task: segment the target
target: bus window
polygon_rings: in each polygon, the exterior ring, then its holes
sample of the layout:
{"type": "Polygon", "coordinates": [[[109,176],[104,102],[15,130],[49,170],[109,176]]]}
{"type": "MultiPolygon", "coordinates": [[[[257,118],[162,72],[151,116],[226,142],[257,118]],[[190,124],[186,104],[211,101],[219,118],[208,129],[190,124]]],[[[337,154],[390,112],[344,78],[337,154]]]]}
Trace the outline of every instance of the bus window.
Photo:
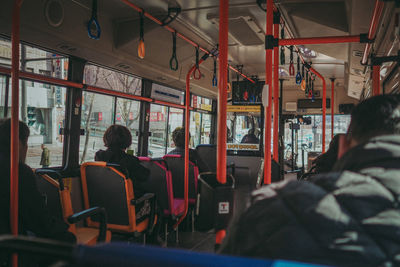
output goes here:
{"type": "Polygon", "coordinates": [[[119,98],[117,100],[117,104],[115,118],[115,123],[125,126],[131,131],[132,137],[132,144],[129,150],[132,150],[134,155],[138,154],[137,153],[138,145],[138,134],[139,130],[140,108],[140,103],[141,102],[127,99],[119,98]]]}
{"type": "Polygon", "coordinates": [[[167,123],[168,107],[154,104],[151,104],[150,109],[150,114],[149,131],[151,134],[149,138],[149,144],[148,155],[151,157],[161,157],[165,155],[165,151],[167,140],[167,123]]]}
{"type": "Polygon", "coordinates": [[[84,83],[95,86],[116,91],[117,91],[134,95],[141,95],[141,79],[135,76],[126,74],[94,65],[89,64],[85,66],[84,75],[84,83]]]}
{"type": "Polygon", "coordinates": [[[201,134],[200,143],[203,144],[210,144],[211,126],[211,114],[200,114],[202,115],[201,120],[201,134]]]}
{"type": "Polygon", "coordinates": [[[201,116],[202,114],[198,112],[190,112],[190,132],[191,138],[190,143],[190,147],[195,147],[200,144],[201,144],[201,136],[200,138],[201,132],[201,116]]]}
{"type": "Polygon", "coordinates": [[[79,160],[81,163],[88,161],[93,161],[95,153],[100,149],[107,149],[104,146],[103,137],[104,133],[109,126],[113,124],[114,116],[114,97],[87,92],[83,92],[81,123],[81,128],[85,130],[84,136],[81,136],[80,141],[80,147],[79,152],[80,156],[79,160]]]}
{"type": "Polygon", "coordinates": [[[182,127],[183,125],[183,118],[184,110],[182,109],[173,108],[169,108],[169,113],[168,111],[169,116],[168,123],[168,129],[167,127],[168,133],[168,140],[167,153],[174,149],[175,148],[175,144],[173,143],[172,136],[172,132],[178,127],[182,127]]]}

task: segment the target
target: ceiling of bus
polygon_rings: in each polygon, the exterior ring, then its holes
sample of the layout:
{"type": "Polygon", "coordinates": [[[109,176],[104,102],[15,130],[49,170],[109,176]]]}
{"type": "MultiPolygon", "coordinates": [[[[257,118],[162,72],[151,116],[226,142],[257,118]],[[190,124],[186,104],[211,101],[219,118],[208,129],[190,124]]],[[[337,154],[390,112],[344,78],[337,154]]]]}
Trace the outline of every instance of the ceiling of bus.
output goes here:
{"type": "MultiPolygon", "coordinates": [[[[98,15],[102,30],[101,40],[88,39],[86,26],[91,14],[91,0],[59,0],[64,8],[64,19],[59,27],[51,27],[44,17],[45,4],[51,0],[39,0],[35,1],[24,1],[21,12],[21,40],[61,52],[85,58],[90,61],[132,73],[183,89],[187,70],[194,62],[195,48],[178,38],[177,45],[177,52],[180,68],[175,72],[168,68],[172,50],[172,34],[146,19],[145,30],[146,57],[142,60],[137,57],[137,49],[139,34],[139,14],[120,0],[99,0],[98,15]]],[[[368,31],[374,0],[275,0],[293,36],[301,37],[343,35],[364,33],[368,31]]],[[[233,65],[242,64],[244,74],[257,75],[262,79],[265,75],[265,52],[264,48],[265,12],[258,7],[255,0],[230,0],[229,62],[233,65]]],[[[169,6],[178,5],[183,9],[177,20],[171,23],[172,27],[207,49],[211,50],[218,42],[218,0],[189,1],[185,0],[129,0],[160,19],[164,17],[169,6]]],[[[364,44],[337,44],[333,45],[311,45],[306,47],[314,50],[318,56],[309,60],[325,78],[336,77],[340,86],[347,87],[353,76],[344,75],[349,69],[352,74],[363,77],[363,67],[359,65],[360,57],[353,57],[353,50],[363,51],[364,44]],[[362,72],[354,74],[358,69],[362,72]]],[[[204,78],[199,81],[193,81],[193,92],[212,97],[216,96],[217,88],[211,86],[213,60],[208,60],[201,68],[204,78]]],[[[0,11],[0,33],[10,35],[12,0],[5,0],[0,11]]],[[[349,89],[348,94],[357,99],[360,92],[353,92],[349,89]]],[[[295,87],[294,78],[287,81],[286,86],[295,87]]],[[[286,49],[286,62],[289,62],[289,53],[286,49]]],[[[283,69],[289,69],[286,64],[283,69]]]]}

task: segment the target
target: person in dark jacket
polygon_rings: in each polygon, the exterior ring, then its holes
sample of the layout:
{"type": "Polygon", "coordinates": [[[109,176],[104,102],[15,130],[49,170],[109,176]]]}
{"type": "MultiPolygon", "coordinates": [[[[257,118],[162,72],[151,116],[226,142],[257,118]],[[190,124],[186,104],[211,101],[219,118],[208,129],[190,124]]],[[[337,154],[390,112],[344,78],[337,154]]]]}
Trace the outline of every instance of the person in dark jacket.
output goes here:
{"type": "Polygon", "coordinates": [[[256,129],[253,128],[249,129],[248,134],[247,134],[242,138],[241,143],[255,144],[259,144],[259,139],[255,134],[255,130],[256,129]]]}
{"type": "Polygon", "coordinates": [[[103,138],[104,144],[107,148],[107,150],[100,150],[96,152],[95,157],[95,161],[104,161],[109,163],[120,164],[122,171],[127,171],[127,177],[131,179],[132,181],[135,197],[136,198],[143,196],[146,192],[142,187],[142,183],[145,183],[148,179],[150,173],[148,169],[141,165],[139,159],[132,155],[127,154],[126,150],[132,143],[132,137],[129,129],[124,126],[120,125],[111,125],[105,132],[103,138]]]}
{"type": "MultiPolygon", "coordinates": [[[[173,132],[172,134],[172,138],[176,148],[169,152],[168,154],[175,155],[179,155],[184,156],[185,152],[185,128],[183,127],[177,127],[173,132]]],[[[196,150],[192,149],[189,149],[189,160],[193,162],[198,168],[200,173],[207,172],[211,171],[210,170],[208,166],[201,158],[198,154],[196,150]]],[[[190,134],[189,137],[190,139],[190,134]]]]}
{"type": "Polygon", "coordinates": [[[339,139],[339,159],[331,172],[313,177],[309,182],[287,181],[264,187],[252,193],[252,204],[231,226],[221,249],[220,253],[262,258],[283,259],[338,266],[400,266],[400,95],[381,95],[364,100],[353,110],[351,122],[347,134],[339,139]]]}
{"type": "MultiPolygon", "coordinates": [[[[50,214],[43,198],[37,188],[35,175],[30,167],[24,163],[26,156],[28,147],[27,143],[30,131],[27,125],[23,122],[19,122],[19,165],[18,170],[19,174],[18,213],[18,233],[21,235],[27,235],[58,240],[61,241],[75,243],[76,239],[74,235],[68,231],[68,224],[58,218],[58,216],[50,214]]],[[[11,233],[10,218],[10,151],[11,129],[11,119],[1,119],[0,122],[0,219],[0,235],[11,233]]],[[[23,256],[20,260],[20,266],[42,266],[43,260],[47,263],[46,259],[38,257],[28,257],[23,256]]],[[[0,266],[4,266],[8,260],[7,256],[0,253],[0,266]]]]}

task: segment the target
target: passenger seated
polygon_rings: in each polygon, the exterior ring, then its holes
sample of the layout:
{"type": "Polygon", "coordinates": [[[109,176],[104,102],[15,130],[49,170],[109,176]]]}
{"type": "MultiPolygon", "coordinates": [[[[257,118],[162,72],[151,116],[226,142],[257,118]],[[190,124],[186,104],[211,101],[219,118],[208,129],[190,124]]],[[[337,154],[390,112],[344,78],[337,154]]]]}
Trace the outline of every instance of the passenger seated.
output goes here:
{"type": "MultiPolygon", "coordinates": [[[[18,233],[24,235],[31,235],[44,238],[54,239],[62,241],[75,243],[76,239],[74,235],[67,231],[69,225],[49,213],[44,200],[37,188],[35,175],[30,167],[24,163],[27,154],[28,144],[28,139],[30,132],[28,127],[24,122],[19,122],[19,194],[19,226],[18,233]]],[[[0,181],[0,234],[11,234],[10,221],[10,151],[11,129],[11,119],[0,119],[0,170],[1,174],[0,181]]]]}
{"type": "MultiPolygon", "coordinates": [[[[173,131],[172,136],[172,138],[176,148],[169,152],[168,154],[184,156],[185,152],[185,128],[183,127],[178,127],[173,131]]],[[[201,173],[210,171],[207,165],[201,158],[197,153],[197,151],[193,149],[189,149],[189,160],[193,162],[199,168],[199,172],[201,173]]],[[[190,139],[190,135],[189,133],[189,137],[190,139]]]]}
{"type": "Polygon", "coordinates": [[[259,139],[255,134],[255,130],[256,129],[253,128],[249,129],[248,134],[247,134],[242,138],[241,143],[255,144],[259,144],[259,139]]]}
{"type": "Polygon", "coordinates": [[[135,198],[138,198],[142,196],[146,193],[141,183],[147,182],[150,173],[148,169],[141,165],[139,159],[132,155],[127,154],[126,150],[132,143],[132,137],[129,129],[124,126],[120,125],[111,125],[104,134],[103,138],[104,144],[107,148],[107,150],[100,150],[96,152],[95,157],[95,161],[104,161],[110,163],[119,164],[123,172],[127,170],[126,176],[132,180],[135,198]]]}
{"type": "Polygon", "coordinates": [[[312,162],[313,166],[312,166],[314,174],[325,173],[331,171],[338,158],[339,138],[340,140],[341,136],[345,136],[345,134],[336,134],[330,142],[328,150],[324,153],[320,155],[312,162]]]}
{"type": "Polygon", "coordinates": [[[339,137],[339,158],[331,172],[316,176],[305,182],[293,181],[286,181],[263,187],[252,193],[252,204],[229,230],[221,248],[222,253],[260,258],[293,260],[333,266],[400,266],[400,189],[400,95],[380,95],[366,100],[357,105],[352,112],[351,122],[346,136],[339,137]]]}

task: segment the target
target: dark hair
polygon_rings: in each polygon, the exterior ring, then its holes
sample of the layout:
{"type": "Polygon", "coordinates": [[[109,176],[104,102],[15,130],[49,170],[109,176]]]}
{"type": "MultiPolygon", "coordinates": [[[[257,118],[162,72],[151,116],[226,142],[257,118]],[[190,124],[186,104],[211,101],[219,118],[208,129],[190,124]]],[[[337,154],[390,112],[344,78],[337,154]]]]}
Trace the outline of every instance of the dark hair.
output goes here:
{"type": "MultiPolygon", "coordinates": [[[[185,127],[178,127],[173,131],[172,136],[172,138],[174,143],[176,147],[180,148],[184,148],[185,146],[185,127]]],[[[189,133],[189,137],[190,139],[190,135],[189,133]]]]}
{"type": "MultiPolygon", "coordinates": [[[[5,119],[0,119],[0,151],[1,153],[5,153],[8,155],[10,154],[11,136],[11,121],[10,117],[5,119]]],[[[28,127],[24,122],[20,121],[19,122],[19,140],[23,143],[27,143],[29,135],[30,135],[30,131],[28,127]]]]}
{"type": "Polygon", "coordinates": [[[380,95],[378,96],[372,97],[365,100],[358,104],[353,110],[351,116],[351,122],[348,131],[348,138],[352,138],[358,142],[363,143],[374,137],[381,135],[396,134],[400,134],[400,95],[380,95]]]}
{"type": "Polygon", "coordinates": [[[336,134],[331,141],[329,145],[329,149],[323,154],[319,155],[313,162],[314,167],[315,165],[315,172],[317,173],[321,173],[330,172],[332,169],[337,160],[338,156],[339,140],[341,135],[344,135],[342,134],[336,134]]]}
{"type": "Polygon", "coordinates": [[[132,141],[132,136],[128,128],[124,126],[120,125],[111,125],[105,132],[103,137],[104,145],[109,148],[119,149],[123,149],[123,150],[127,148],[131,145],[132,141]]]}

